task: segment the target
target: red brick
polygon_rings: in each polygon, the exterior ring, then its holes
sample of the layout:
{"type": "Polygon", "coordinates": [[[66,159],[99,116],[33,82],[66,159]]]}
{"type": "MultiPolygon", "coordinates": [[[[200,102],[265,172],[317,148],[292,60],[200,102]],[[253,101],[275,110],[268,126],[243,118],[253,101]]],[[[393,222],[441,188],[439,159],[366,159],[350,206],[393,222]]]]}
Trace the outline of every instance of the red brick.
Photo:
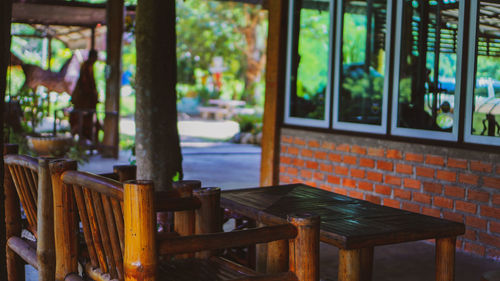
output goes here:
{"type": "Polygon", "coordinates": [[[336,193],[344,195],[348,196],[347,195],[347,190],[340,188],[333,188],[333,192],[336,193]]]}
{"type": "Polygon", "coordinates": [[[286,167],[281,165],[280,168],[280,174],[284,174],[286,171],[286,167]]]}
{"type": "Polygon", "coordinates": [[[483,176],[483,185],[489,187],[496,188],[500,189],[500,178],[488,177],[483,176]]]}
{"type": "Polygon", "coordinates": [[[300,172],[300,176],[303,178],[308,179],[312,178],[312,172],[308,170],[301,170],[300,172]]]}
{"type": "Polygon", "coordinates": [[[387,198],[384,198],[383,201],[383,205],[386,206],[387,206],[395,208],[400,208],[400,203],[399,201],[387,198]]]}
{"type": "Polygon", "coordinates": [[[463,238],[473,241],[476,241],[477,239],[477,231],[472,229],[466,229],[466,231],[464,235],[463,234],[463,238]]]}
{"type": "Polygon", "coordinates": [[[449,157],[451,158],[448,158],[447,166],[450,167],[456,168],[467,169],[467,160],[454,158],[449,157]]]}
{"type": "Polygon", "coordinates": [[[336,185],[340,184],[340,178],[335,176],[328,175],[327,177],[327,181],[332,184],[336,184],[336,185]]]}
{"type": "Polygon", "coordinates": [[[282,152],[283,154],[287,153],[288,146],[282,145],[281,148],[280,152],[281,150],[281,154],[282,152]]]}
{"type": "Polygon", "coordinates": [[[347,164],[355,165],[357,162],[357,157],[353,156],[345,155],[343,157],[343,162],[347,164]]]}
{"type": "Polygon", "coordinates": [[[487,226],[487,221],[483,219],[472,216],[467,216],[465,222],[466,226],[468,227],[472,227],[477,228],[482,230],[486,230],[487,226]]]}
{"type": "Polygon", "coordinates": [[[334,150],[335,148],[335,144],[330,142],[325,141],[325,143],[324,141],[321,145],[321,148],[329,150],[334,150]]]}
{"type": "Polygon", "coordinates": [[[299,153],[299,149],[295,147],[290,147],[287,149],[287,153],[293,155],[298,155],[299,153]]]}
{"type": "Polygon", "coordinates": [[[280,175],[279,182],[280,180],[280,184],[286,184],[291,183],[291,181],[290,177],[282,175],[280,175]]]}
{"type": "Polygon", "coordinates": [[[435,172],[435,170],[431,168],[417,166],[416,169],[416,175],[418,176],[430,178],[434,178],[435,172]]]}
{"type": "Polygon", "coordinates": [[[319,167],[321,171],[330,173],[333,172],[333,166],[329,164],[320,163],[320,167],[319,167]]]}
{"type": "Polygon", "coordinates": [[[397,198],[408,200],[412,199],[411,198],[411,192],[406,190],[400,189],[394,189],[394,197],[397,198]]]}
{"type": "Polygon", "coordinates": [[[470,169],[474,171],[483,172],[492,172],[492,164],[490,163],[478,161],[470,161],[470,169]]]}
{"type": "Polygon", "coordinates": [[[439,196],[435,196],[434,199],[433,204],[434,202],[434,206],[451,209],[453,208],[453,201],[450,199],[439,196]]]}
{"type": "Polygon", "coordinates": [[[366,178],[367,179],[372,181],[381,182],[382,182],[383,176],[383,174],[381,173],[369,171],[367,171],[366,178]]]}
{"type": "Polygon", "coordinates": [[[351,177],[360,178],[364,178],[365,176],[365,172],[364,170],[356,169],[352,168],[351,170],[350,168],[351,177]]]}
{"type": "Polygon", "coordinates": [[[384,157],[384,149],[376,148],[368,148],[368,155],[371,156],[380,157],[384,157]]]}
{"type": "Polygon", "coordinates": [[[325,177],[325,175],[321,173],[317,172],[315,173],[314,174],[314,179],[318,181],[324,181],[325,177]]]}
{"type": "Polygon", "coordinates": [[[329,160],[335,162],[341,162],[341,155],[333,153],[330,153],[329,156],[329,160]]]}
{"type": "Polygon", "coordinates": [[[460,173],[459,176],[459,182],[461,183],[473,185],[477,185],[479,177],[476,175],[469,173],[460,173]]]}
{"type": "Polygon", "coordinates": [[[477,206],[476,204],[464,201],[456,200],[455,203],[455,210],[473,214],[475,214],[477,211],[477,206]]]}
{"type": "Polygon", "coordinates": [[[317,187],[317,183],[313,181],[306,181],[305,184],[313,187],[317,187]]]}
{"type": "Polygon", "coordinates": [[[340,144],[336,146],[336,150],[338,151],[349,152],[350,150],[350,146],[347,144],[340,144]]]}
{"type": "Polygon", "coordinates": [[[431,182],[423,182],[423,187],[424,191],[431,193],[440,194],[442,193],[442,185],[437,183],[431,182]]]}
{"type": "Polygon", "coordinates": [[[491,217],[493,218],[500,219],[500,208],[494,207],[488,207],[483,205],[482,207],[481,205],[481,216],[491,217]]]}
{"type": "Polygon", "coordinates": [[[320,147],[320,143],[318,141],[314,140],[310,140],[308,143],[308,146],[313,148],[317,148],[320,147]]]}
{"type": "Polygon", "coordinates": [[[351,197],[358,199],[359,199],[363,200],[363,196],[364,194],[360,192],[351,190],[350,192],[349,190],[348,196],[351,197]]]}
{"type": "Polygon", "coordinates": [[[402,159],[402,155],[401,151],[396,150],[392,149],[388,150],[387,149],[386,156],[387,158],[392,159],[402,159]]]}
{"type": "Polygon", "coordinates": [[[335,166],[334,169],[335,174],[343,175],[347,176],[348,174],[348,168],[346,167],[339,166],[335,166]]]}
{"type": "Polygon", "coordinates": [[[282,136],[281,139],[282,142],[287,143],[291,143],[293,142],[293,138],[290,136],[282,136]]]}
{"type": "Polygon", "coordinates": [[[493,194],[492,203],[496,205],[500,205],[500,194],[495,194],[494,196],[493,194]]]}
{"type": "Polygon", "coordinates": [[[437,179],[438,179],[451,182],[456,182],[456,178],[457,178],[456,172],[449,171],[443,170],[438,170],[437,173],[437,179]]]}
{"type": "Polygon", "coordinates": [[[327,191],[332,192],[332,187],[328,185],[324,184],[321,184],[319,187],[319,188],[324,190],[327,191]]]}
{"type": "Polygon", "coordinates": [[[379,204],[380,206],[381,202],[381,198],[380,197],[368,194],[366,194],[366,196],[365,200],[371,202],[375,204],[379,204]]]}
{"type": "Polygon", "coordinates": [[[318,169],[319,165],[319,163],[312,161],[306,161],[306,168],[315,170],[318,169]]]}
{"type": "Polygon", "coordinates": [[[284,156],[281,156],[280,159],[280,163],[285,164],[291,164],[292,162],[292,158],[284,156]]]}
{"type": "Polygon", "coordinates": [[[313,157],[314,153],[312,150],[308,149],[302,149],[301,151],[301,155],[304,157],[313,157]]]}
{"type": "Polygon", "coordinates": [[[393,171],[393,164],[394,163],[380,160],[378,161],[377,162],[377,168],[381,170],[389,171],[393,171]]]}
{"type": "Polygon", "coordinates": [[[351,179],[345,178],[343,178],[342,181],[342,185],[348,187],[352,188],[356,188],[356,181],[351,179]]]}
{"type": "Polygon", "coordinates": [[[433,165],[444,166],[444,158],[442,156],[432,155],[426,155],[425,159],[425,163],[428,164],[433,165]]]}
{"type": "Polygon", "coordinates": [[[489,193],[480,191],[477,191],[470,189],[468,191],[468,200],[472,200],[482,202],[488,202],[489,200],[489,193]]]}
{"type": "Polygon", "coordinates": [[[323,151],[317,151],[316,153],[315,151],[315,156],[313,156],[317,159],[326,160],[328,156],[328,153],[327,153],[323,151]]]}
{"type": "Polygon", "coordinates": [[[464,219],[464,215],[460,214],[450,211],[443,211],[443,215],[444,219],[450,220],[458,222],[463,223],[464,219]]]}
{"type": "Polygon", "coordinates": [[[405,158],[407,161],[418,162],[423,162],[423,155],[421,154],[410,153],[406,153],[405,158]]]}
{"type": "Polygon", "coordinates": [[[417,189],[419,189],[421,184],[422,183],[418,180],[410,179],[409,178],[405,178],[404,181],[404,186],[408,188],[417,189]]]}
{"type": "Polygon", "coordinates": [[[407,202],[403,202],[402,205],[402,209],[412,212],[419,213],[420,211],[420,207],[419,205],[407,202]]]}
{"type": "Polygon", "coordinates": [[[392,185],[401,185],[401,178],[396,176],[389,175],[385,175],[385,179],[384,183],[392,185]]]}
{"type": "Polygon", "coordinates": [[[354,145],[353,145],[351,149],[352,154],[353,153],[365,155],[367,152],[366,148],[360,146],[354,145]]]}
{"type": "Polygon", "coordinates": [[[440,210],[438,209],[430,208],[426,207],[422,207],[422,214],[423,214],[435,217],[440,217],[440,210]]]}
{"type": "Polygon", "coordinates": [[[450,197],[461,198],[465,198],[465,189],[460,187],[452,186],[445,186],[445,195],[450,197]]]}
{"type": "Polygon", "coordinates": [[[363,167],[374,168],[375,164],[375,161],[373,159],[365,158],[360,158],[360,162],[359,165],[363,167]]]}
{"type": "Polygon", "coordinates": [[[286,171],[287,174],[295,176],[298,175],[298,169],[293,167],[288,167],[286,171]]]}
{"type": "Polygon", "coordinates": [[[294,159],[293,160],[293,165],[297,167],[301,167],[305,166],[305,161],[301,159],[297,158],[296,158],[294,159]]]}
{"type": "Polygon", "coordinates": [[[381,185],[375,185],[375,192],[382,195],[391,195],[391,193],[392,189],[390,187],[381,185]]]}
{"type": "Polygon", "coordinates": [[[464,249],[467,252],[476,254],[480,256],[484,256],[485,254],[485,247],[481,245],[474,243],[469,242],[465,242],[464,249]]]}
{"type": "Polygon", "coordinates": [[[413,192],[413,200],[417,202],[430,205],[431,203],[431,196],[427,195],[428,194],[419,193],[415,192],[414,194],[413,192]]]}
{"type": "Polygon", "coordinates": [[[296,137],[294,139],[294,144],[297,145],[304,146],[306,143],[307,142],[303,139],[296,137]]]}
{"type": "Polygon", "coordinates": [[[500,234],[500,222],[498,222],[490,221],[490,231],[496,233],[500,234]]]}
{"type": "Polygon", "coordinates": [[[396,164],[396,171],[397,173],[408,174],[412,174],[413,172],[413,166],[406,164],[396,164]]]}
{"type": "Polygon", "coordinates": [[[369,191],[373,191],[373,184],[368,182],[360,181],[358,183],[358,188],[362,190],[369,191]]]}
{"type": "Polygon", "coordinates": [[[481,242],[495,247],[498,248],[500,248],[500,236],[492,235],[482,232],[479,233],[479,238],[481,242]]]}

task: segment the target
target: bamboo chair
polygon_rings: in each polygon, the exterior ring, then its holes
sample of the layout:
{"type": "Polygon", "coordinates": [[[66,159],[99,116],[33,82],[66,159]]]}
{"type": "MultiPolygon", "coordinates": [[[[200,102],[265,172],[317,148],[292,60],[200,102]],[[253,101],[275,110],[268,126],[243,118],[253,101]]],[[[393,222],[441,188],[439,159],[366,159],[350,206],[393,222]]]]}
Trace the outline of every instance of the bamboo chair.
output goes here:
{"type": "Polygon", "coordinates": [[[210,233],[220,231],[220,189],[215,188],[194,190],[194,198],[169,198],[169,193],[154,193],[152,183],[148,181],[130,181],[123,185],[113,180],[83,172],[68,171],[61,175],[59,183],[54,184],[54,189],[60,189],[66,197],[54,198],[55,204],[61,207],[63,221],[55,218],[55,226],[64,242],[60,248],[56,243],[56,280],[84,281],[78,274],[78,258],[86,255],[77,252],[78,237],[76,227],[81,223],[88,252],[88,259],[84,266],[86,274],[93,280],[211,280],[319,280],[318,264],[319,260],[319,220],[318,216],[290,217],[288,224],[228,233],[210,233]],[[217,249],[290,239],[290,271],[272,275],[259,275],[252,270],[216,257],[217,249]],[[198,235],[180,236],[173,234],[157,234],[155,215],[159,211],[181,211],[181,214],[195,210],[194,232],[198,235]]]}
{"type": "Polygon", "coordinates": [[[17,145],[5,145],[4,150],[5,156],[4,160],[5,170],[4,178],[5,198],[5,214],[7,246],[6,251],[8,281],[25,280],[24,263],[28,263],[38,270],[38,281],[54,280],[55,272],[55,252],[53,228],[54,223],[52,214],[53,212],[52,187],[49,168],[49,159],[39,159],[23,155],[17,155],[17,145]],[[21,206],[24,212],[25,222],[21,218],[21,206]],[[23,234],[23,229],[28,232],[23,234]]]}

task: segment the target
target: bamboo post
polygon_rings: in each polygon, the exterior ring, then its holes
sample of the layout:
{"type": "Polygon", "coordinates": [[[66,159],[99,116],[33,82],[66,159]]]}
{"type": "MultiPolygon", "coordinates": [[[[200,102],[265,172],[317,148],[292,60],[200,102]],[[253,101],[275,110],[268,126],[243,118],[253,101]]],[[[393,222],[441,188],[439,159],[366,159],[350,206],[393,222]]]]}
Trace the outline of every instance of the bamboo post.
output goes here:
{"type": "Polygon", "coordinates": [[[351,249],[353,250],[339,249],[339,262],[338,281],[361,281],[361,249],[351,249]]]}
{"type": "Polygon", "coordinates": [[[284,272],[288,271],[289,261],[289,245],[288,240],[278,240],[280,241],[275,241],[268,243],[267,254],[267,264],[266,268],[268,273],[277,273],[284,272]]]}
{"type": "Polygon", "coordinates": [[[288,221],[297,228],[297,235],[295,239],[291,239],[289,243],[289,265],[290,271],[294,272],[299,280],[319,280],[319,253],[320,231],[320,217],[312,214],[303,214],[299,215],[294,215],[288,216],[288,221]]]}
{"type": "Polygon", "coordinates": [[[51,281],[55,279],[55,251],[53,211],[53,200],[51,178],[49,167],[49,160],[43,158],[39,160],[38,183],[38,197],[37,216],[38,220],[37,225],[37,230],[38,238],[36,252],[39,265],[38,272],[39,281],[51,281]]]}
{"type": "MultiPolygon", "coordinates": [[[[190,210],[188,211],[182,211],[174,213],[174,231],[181,236],[186,236],[195,234],[195,217],[194,210],[190,210]]],[[[193,196],[193,190],[201,188],[201,181],[191,180],[189,181],[181,181],[173,183],[173,188],[178,191],[181,198],[193,196]]],[[[194,257],[194,254],[183,254],[176,257],[183,258],[190,258],[194,257]]]]}
{"type": "Polygon", "coordinates": [[[126,281],[140,280],[143,281],[155,280],[155,276],[157,264],[156,255],[156,225],[154,205],[154,189],[152,181],[129,181],[124,186],[124,218],[125,240],[124,262],[125,278],[126,281]]]}
{"type": "Polygon", "coordinates": [[[444,238],[440,238],[436,239],[436,281],[451,281],[455,280],[455,255],[456,237],[448,237],[444,238]]]}
{"type": "MultiPolygon", "coordinates": [[[[20,201],[8,168],[4,166],[4,182],[5,210],[6,238],[4,242],[4,245],[9,238],[15,236],[20,238],[22,229],[21,222],[20,201]]],[[[25,277],[24,264],[20,258],[9,247],[5,247],[6,251],[6,263],[8,280],[24,280],[25,277]]],[[[5,144],[3,147],[3,155],[12,154],[18,154],[18,145],[10,144],[5,144]]]]}
{"type": "MultiPolygon", "coordinates": [[[[198,189],[193,192],[195,197],[199,199],[201,203],[201,207],[195,211],[195,234],[203,234],[221,232],[220,203],[220,198],[221,192],[220,188],[216,187],[209,187],[205,188],[198,189]]],[[[214,251],[203,251],[195,254],[196,258],[204,259],[208,258],[214,254],[214,251]]]]}
{"type": "Polygon", "coordinates": [[[130,180],[136,180],[137,166],[133,165],[116,165],[114,166],[113,167],[113,172],[117,174],[120,182],[124,182],[130,180]]]}
{"type": "Polygon", "coordinates": [[[78,266],[77,253],[78,249],[77,238],[78,229],[76,223],[76,209],[73,197],[72,188],[65,185],[62,181],[61,176],[65,171],[77,169],[77,161],[71,161],[63,160],[61,161],[54,161],[49,164],[52,180],[53,210],[54,232],[56,259],[55,280],[62,281],[68,274],[78,272],[78,266]]]}

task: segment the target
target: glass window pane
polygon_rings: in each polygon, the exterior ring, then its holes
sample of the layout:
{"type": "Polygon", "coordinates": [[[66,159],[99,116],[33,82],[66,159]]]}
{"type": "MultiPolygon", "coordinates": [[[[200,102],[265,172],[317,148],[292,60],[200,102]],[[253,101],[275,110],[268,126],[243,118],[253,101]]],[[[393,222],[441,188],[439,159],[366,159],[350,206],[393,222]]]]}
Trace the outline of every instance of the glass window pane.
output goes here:
{"type": "Polygon", "coordinates": [[[401,49],[399,66],[399,84],[397,122],[397,127],[404,128],[430,130],[440,132],[451,132],[454,126],[454,113],[458,108],[458,97],[456,89],[457,49],[458,41],[459,1],[455,0],[438,1],[432,0],[403,0],[401,30],[401,49]]]}
{"type": "Polygon", "coordinates": [[[294,21],[292,49],[292,63],[290,95],[290,117],[294,117],[321,120],[325,120],[325,107],[326,93],[328,81],[329,59],[330,25],[330,4],[328,0],[317,1],[303,0],[296,0],[294,3],[294,21]]]}
{"type": "Polygon", "coordinates": [[[382,124],[382,107],[384,91],[385,59],[385,47],[387,0],[366,0],[362,1],[343,1],[342,46],[341,60],[342,64],[340,79],[340,89],[338,113],[338,121],[347,122],[378,125],[382,124]]]}
{"type": "Polygon", "coordinates": [[[475,41],[477,54],[473,98],[472,135],[478,135],[494,137],[500,137],[500,4],[496,1],[479,1],[478,18],[478,27],[475,41]]]}

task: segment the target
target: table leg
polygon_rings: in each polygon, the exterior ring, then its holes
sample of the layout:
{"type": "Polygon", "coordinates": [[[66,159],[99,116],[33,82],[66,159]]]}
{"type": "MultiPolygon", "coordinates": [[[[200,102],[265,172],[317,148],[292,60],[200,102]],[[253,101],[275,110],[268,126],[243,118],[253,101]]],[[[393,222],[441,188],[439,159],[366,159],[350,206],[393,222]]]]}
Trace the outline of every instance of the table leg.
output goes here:
{"type": "Polygon", "coordinates": [[[338,281],[361,281],[361,249],[355,249],[351,250],[339,249],[339,260],[338,281]]]}
{"type": "Polygon", "coordinates": [[[361,280],[364,281],[371,281],[372,279],[373,265],[374,247],[367,247],[369,248],[365,248],[361,249],[360,257],[361,263],[361,280]]]}
{"type": "Polygon", "coordinates": [[[436,281],[451,281],[455,280],[455,255],[456,237],[449,237],[445,238],[440,238],[436,239],[436,281]]]}
{"type": "Polygon", "coordinates": [[[267,256],[267,266],[266,273],[277,273],[284,272],[288,271],[289,265],[289,245],[288,240],[279,240],[268,243],[267,256]]]}

